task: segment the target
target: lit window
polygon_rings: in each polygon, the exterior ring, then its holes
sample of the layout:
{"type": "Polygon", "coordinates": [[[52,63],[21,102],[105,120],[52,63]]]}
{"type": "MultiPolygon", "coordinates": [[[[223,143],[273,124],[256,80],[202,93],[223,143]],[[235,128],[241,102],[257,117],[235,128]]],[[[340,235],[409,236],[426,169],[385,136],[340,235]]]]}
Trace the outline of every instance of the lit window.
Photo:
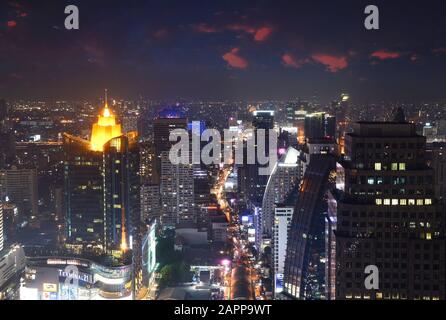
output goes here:
{"type": "Polygon", "coordinates": [[[382,169],[382,164],[380,163],[375,163],[375,165],[374,166],[376,171],[381,171],[382,169]]]}
{"type": "Polygon", "coordinates": [[[376,180],[372,177],[368,178],[368,184],[370,185],[374,185],[375,181],[376,180]]]}
{"type": "Polygon", "coordinates": [[[415,200],[413,199],[409,199],[408,202],[409,205],[415,205],[415,200]]]}
{"type": "Polygon", "coordinates": [[[389,199],[384,199],[384,205],[386,205],[387,206],[391,204],[391,200],[389,199]]]}
{"type": "Polygon", "coordinates": [[[399,163],[399,170],[401,171],[405,171],[406,169],[406,163],[399,163]]]}
{"type": "Polygon", "coordinates": [[[391,170],[393,171],[397,171],[398,169],[398,163],[392,163],[391,166],[391,170]]]}
{"type": "Polygon", "coordinates": [[[432,205],[432,199],[425,199],[425,205],[432,205]]]}
{"type": "Polygon", "coordinates": [[[382,205],[383,202],[382,199],[376,199],[376,205],[382,205]]]}
{"type": "Polygon", "coordinates": [[[392,206],[397,206],[399,202],[398,199],[392,199],[392,206]]]}
{"type": "Polygon", "coordinates": [[[405,206],[407,205],[407,199],[400,199],[400,205],[405,206]]]}
{"type": "Polygon", "coordinates": [[[416,201],[417,205],[418,206],[422,206],[424,203],[423,199],[417,199],[417,203],[416,201]]]}

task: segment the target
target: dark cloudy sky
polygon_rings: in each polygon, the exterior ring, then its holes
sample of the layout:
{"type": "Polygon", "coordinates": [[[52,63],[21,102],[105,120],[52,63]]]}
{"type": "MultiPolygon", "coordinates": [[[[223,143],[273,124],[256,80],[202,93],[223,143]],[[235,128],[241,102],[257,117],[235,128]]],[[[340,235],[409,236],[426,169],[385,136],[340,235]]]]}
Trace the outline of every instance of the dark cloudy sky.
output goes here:
{"type": "Polygon", "coordinates": [[[69,0],[40,1],[0,0],[0,98],[89,98],[98,96],[106,86],[116,96],[133,98],[140,94],[152,98],[248,99],[309,97],[316,93],[324,103],[343,91],[348,91],[359,101],[421,101],[446,100],[446,2],[441,0],[331,1],[314,0],[310,1],[188,0],[162,0],[154,1],[132,0],[69,0]],[[381,31],[368,31],[364,29],[364,9],[367,4],[375,4],[380,8],[381,31]],[[64,28],[64,7],[69,4],[78,5],[80,12],[80,31],[69,31],[64,28]]]}

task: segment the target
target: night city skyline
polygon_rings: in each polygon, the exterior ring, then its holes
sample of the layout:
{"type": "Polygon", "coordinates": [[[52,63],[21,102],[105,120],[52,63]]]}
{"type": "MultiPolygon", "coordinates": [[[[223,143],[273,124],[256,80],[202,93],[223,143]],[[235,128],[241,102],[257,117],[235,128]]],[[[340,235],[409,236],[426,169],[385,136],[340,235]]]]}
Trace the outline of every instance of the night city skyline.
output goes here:
{"type": "Polygon", "coordinates": [[[310,98],[317,95],[322,103],[329,103],[341,92],[349,92],[360,103],[395,102],[444,102],[445,83],[441,80],[446,68],[446,42],[444,38],[445,23],[442,14],[446,6],[440,1],[429,1],[420,7],[417,2],[391,1],[376,1],[380,10],[380,30],[368,31],[363,28],[365,1],[315,1],[308,3],[297,1],[245,1],[241,4],[229,1],[164,1],[96,2],[76,1],[2,1],[0,13],[0,56],[3,63],[0,68],[0,89],[8,99],[81,99],[97,97],[97,92],[105,87],[121,98],[180,99],[245,100],[310,98]],[[78,5],[80,13],[80,30],[64,30],[64,7],[69,4],[78,5]]]}
{"type": "Polygon", "coordinates": [[[269,317],[279,312],[297,309],[302,301],[446,300],[446,26],[444,1],[292,1],[168,0],[164,1],[46,0],[38,1],[0,0],[0,300],[84,300],[143,301],[161,309],[168,319],[172,316],[246,316],[269,317]],[[166,308],[159,301],[170,301],[166,308]]]}

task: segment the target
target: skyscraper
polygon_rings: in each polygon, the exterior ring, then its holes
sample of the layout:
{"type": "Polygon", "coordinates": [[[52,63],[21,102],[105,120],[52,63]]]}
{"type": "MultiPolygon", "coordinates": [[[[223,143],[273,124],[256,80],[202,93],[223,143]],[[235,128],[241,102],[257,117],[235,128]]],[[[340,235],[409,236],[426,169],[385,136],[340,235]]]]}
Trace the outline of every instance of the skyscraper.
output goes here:
{"type": "Polygon", "coordinates": [[[105,239],[105,247],[109,250],[126,250],[133,246],[130,242],[132,238],[131,235],[138,233],[131,228],[137,228],[141,222],[140,207],[140,195],[139,187],[140,183],[138,174],[139,164],[139,151],[136,131],[128,134],[113,138],[104,145],[104,197],[105,239]]]}
{"type": "MultiPolygon", "coordinates": [[[[263,197],[268,180],[268,175],[259,175],[259,168],[269,166],[267,165],[260,165],[256,159],[256,163],[243,165],[240,169],[240,179],[241,187],[245,194],[246,200],[248,202],[255,206],[261,206],[262,204],[263,197]]],[[[265,146],[264,155],[268,157],[269,155],[269,131],[274,128],[274,111],[266,110],[259,111],[254,111],[252,125],[254,129],[254,136],[256,148],[254,154],[258,154],[264,151],[259,149],[260,143],[265,146]],[[257,133],[259,129],[261,130],[265,130],[265,141],[258,141],[258,137],[257,133]]],[[[246,148],[244,152],[246,153],[246,148]]]]}
{"type": "Polygon", "coordinates": [[[335,117],[323,112],[316,113],[310,114],[305,117],[305,135],[307,140],[316,139],[331,138],[335,138],[336,122],[335,117]]]}
{"type": "Polygon", "coordinates": [[[274,168],[269,178],[265,191],[262,204],[262,211],[263,231],[266,236],[272,236],[272,230],[274,222],[274,216],[275,208],[277,203],[282,203],[295,184],[299,183],[300,176],[299,175],[300,169],[299,171],[298,161],[299,153],[295,148],[290,147],[277,163],[274,168]]]}
{"type": "Polygon", "coordinates": [[[179,225],[190,225],[196,223],[196,215],[194,203],[194,189],[193,168],[193,164],[174,164],[169,160],[169,151],[164,151],[161,155],[161,182],[160,189],[162,208],[162,212],[161,225],[164,227],[175,227],[179,225]]]}
{"type": "Polygon", "coordinates": [[[430,155],[430,167],[432,167],[434,171],[435,177],[434,175],[436,194],[437,196],[442,203],[446,203],[446,142],[442,142],[440,143],[434,143],[429,146],[428,151],[430,155]]]}
{"type": "Polygon", "coordinates": [[[141,220],[139,196],[139,151],[136,132],[122,134],[120,124],[116,122],[116,117],[109,108],[107,102],[93,127],[90,141],[66,134],[64,136],[65,166],[65,204],[68,242],[72,245],[94,247],[103,252],[109,253],[117,251],[124,252],[133,247],[130,239],[136,241],[139,234],[137,230],[141,220]]]}
{"type": "Polygon", "coordinates": [[[160,190],[160,186],[157,184],[151,184],[147,183],[141,185],[140,197],[141,205],[141,216],[144,221],[149,221],[155,219],[155,218],[159,220],[161,216],[160,190]]]}
{"type": "Polygon", "coordinates": [[[29,220],[32,217],[38,217],[38,196],[37,173],[37,169],[22,169],[14,166],[10,169],[0,170],[0,195],[3,200],[7,197],[18,206],[21,219],[29,220]]]}
{"type": "Polygon", "coordinates": [[[4,203],[0,202],[0,252],[3,250],[4,246],[4,221],[3,208],[3,204],[4,203]]]}
{"type": "Polygon", "coordinates": [[[103,159],[102,152],[92,151],[89,141],[68,134],[64,134],[63,138],[64,154],[64,198],[66,217],[66,234],[68,242],[72,244],[86,244],[104,246],[104,224],[103,181],[102,171],[103,159]]]}
{"type": "Polygon", "coordinates": [[[343,299],[414,299],[433,300],[445,298],[445,237],[444,210],[438,203],[434,193],[434,184],[433,170],[426,165],[426,138],[416,134],[415,125],[400,120],[396,122],[363,122],[354,124],[352,133],[346,134],[346,158],[338,166],[337,188],[332,194],[330,208],[337,211],[329,213],[335,228],[333,241],[330,245],[332,254],[329,258],[329,265],[336,267],[331,272],[328,285],[332,290],[330,298],[343,299]],[[365,270],[366,266],[376,266],[379,271],[379,289],[369,290],[365,287],[365,270]]]}
{"type": "Polygon", "coordinates": [[[152,184],[157,182],[159,173],[155,172],[156,160],[155,146],[153,142],[153,138],[151,135],[148,139],[140,143],[140,168],[141,182],[144,183],[152,184]]]}
{"type": "Polygon", "coordinates": [[[346,133],[350,131],[351,124],[352,120],[350,114],[350,106],[349,108],[350,96],[346,93],[341,94],[339,101],[334,102],[334,114],[337,122],[336,124],[337,142],[339,146],[341,154],[345,154],[345,139],[346,133]]]}
{"type": "MultiPolygon", "coordinates": [[[[169,115],[165,117],[161,117],[154,120],[153,129],[153,136],[155,155],[156,159],[155,160],[154,173],[161,173],[161,156],[163,152],[169,152],[172,145],[177,142],[169,142],[170,133],[174,130],[179,129],[188,130],[188,120],[185,118],[181,118],[179,114],[169,114],[169,115]]],[[[161,177],[157,177],[158,184],[161,177]]]]}
{"type": "Polygon", "coordinates": [[[285,261],[287,247],[288,237],[289,232],[294,211],[294,206],[278,205],[275,209],[273,230],[272,251],[272,257],[274,280],[274,293],[277,294],[281,293],[283,290],[283,281],[285,261]]]}
{"type": "Polygon", "coordinates": [[[325,295],[325,220],[327,209],[326,193],[331,187],[333,182],[329,175],[334,167],[334,156],[327,154],[312,154],[308,165],[306,169],[298,192],[288,238],[284,271],[284,294],[289,297],[295,299],[311,300],[324,299],[325,295]]]}

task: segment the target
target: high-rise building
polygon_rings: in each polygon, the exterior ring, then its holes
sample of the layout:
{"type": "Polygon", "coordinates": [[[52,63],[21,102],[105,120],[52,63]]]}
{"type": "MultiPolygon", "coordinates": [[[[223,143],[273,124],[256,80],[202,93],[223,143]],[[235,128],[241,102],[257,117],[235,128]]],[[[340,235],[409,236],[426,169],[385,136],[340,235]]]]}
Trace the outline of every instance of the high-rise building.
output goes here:
{"type": "Polygon", "coordinates": [[[174,227],[178,226],[191,225],[196,223],[196,215],[194,201],[194,189],[193,164],[174,164],[169,160],[169,151],[164,151],[161,156],[161,180],[160,191],[162,208],[161,227],[174,227]]]}
{"type": "Polygon", "coordinates": [[[440,143],[434,143],[428,146],[428,150],[429,156],[430,167],[432,167],[434,171],[434,179],[435,183],[434,183],[436,191],[435,193],[437,197],[442,203],[446,203],[446,142],[442,142],[440,143]]]}
{"type": "Polygon", "coordinates": [[[139,196],[139,151],[136,132],[122,134],[121,127],[117,122],[116,117],[109,108],[106,101],[105,106],[93,127],[90,141],[70,135],[64,133],[65,171],[65,191],[66,229],[68,244],[83,247],[93,247],[102,252],[110,253],[119,251],[124,252],[134,247],[131,239],[136,242],[139,237],[138,229],[141,219],[139,196]]]}
{"type": "Polygon", "coordinates": [[[252,124],[255,129],[263,129],[267,130],[275,128],[274,127],[274,111],[270,110],[258,110],[253,112],[253,119],[252,124]]]}
{"type": "Polygon", "coordinates": [[[1,201],[3,220],[3,244],[4,248],[16,242],[17,237],[17,233],[20,224],[17,206],[13,203],[4,201],[2,203],[1,201]]]}
{"type": "Polygon", "coordinates": [[[283,280],[285,263],[285,259],[289,232],[291,224],[292,217],[294,212],[294,207],[282,205],[278,205],[275,209],[274,218],[273,232],[272,249],[272,257],[274,280],[274,293],[277,294],[281,293],[283,290],[283,280]]]}
{"type": "MultiPolygon", "coordinates": [[[[247,202],[260,207],[262,204],[263,197],[268,180],[268,175],[259,175],[259,168],[268,166],[269,165],[260,165],[256,160],[256,164],[247,164],[240,167],[240,180],[241,188],[245,196],[247,202]]],[[[274,128],[274,111],[266,110],[261,111],[254,111],[252,125],[254,129],[254,136],[256,148],[254,153],[257,155],[263,151],[258,149],[260,143],[265,146],[264,155],[268,157],[269,155],[269,131],[274,128]],[[259,129],[265,130],[265,141],[257,141],[258,137],[257,133],[259,129]]],[[[246,154],[246,148],[243,152],[246,154]]],[[[246,156],[243,158],[247,159],[246,156]]]]}
{"type": "Polygon", "coordinates": [[[140,168],[141,182],[151,184],[157,183],[159,180],[159,172],[156,172],[155,168],[156,164],[156,159],[155,146],[152,137],[150,137],[140,144],[140,168]]]}
{"type": "Polygon", "coordinates": [[[423,136],[426,137],[428,143],[432,143],[433,142],[437,139],[437,128],[434,124],[430,123],[426,123],[423,128],[423,136]]]}
{"type": "Polygon", "coordinates": [[[416,134],[415,125],[401,121],[391,122],[363,122],[354,124],[352,133],[346,134],[346,158],[338,166],[336,189],[330,197],[330,208],[337,211],[330,212],[333,240],[329,246],[335,255],[328,257],[328,265],[336,268],[330,272],[328,288],[331,288],[330,299],[414,299],[433,300],[445,298],[445,237],[444,210],[435,198],[433,170],[426,165],[426,138],[416,134]],[[376,266],[379,271],[379,288],[368,290],[365,285],[365,269],[369,266],[376,266]]]}
{"type": "Polygon", "coordinates": [[[262,212],[263,232],[266,237],[271,237],[273,228],[276,204],[282,203],[295,184],[299,182],[300,177],[299,174],[300,172],[298,162],[299,152],[291,146],[276,164],[269,178],[265,191],[262,204],[262,212]]]}
{"type": "Polygon", "coordinates": [[[310,114],[305,117],[305,134],[307,141],[313,139],[335,138],[336,126],[336,118],[324,112],[316,113],[310,114]]]}
{"type": "Polygon", "coordinates": [[[10,165],[14,164],[16,153],[15,138],[12,132],[0,132],[0,168],[2,169],[9,168],[10,165]]]}
{"type": "Polygon", "coordinates": [[[105,230],[105,246],[108,250],[126,250],[134,246],[129,242],[136,239],[130,236],[138,234],[137,229],[141,223],[140,204],[140,183],[138,174],[139,168],[139,152],[136,132],[131,132],[126,135],[122,135],[109,140],[104,146],[103,166],[104,182],[104,206],[105,230]]]}
{"type": "Polygon", "coordinates": [[[122,119],[122,129],[124,133],[136,132],[140,131],[138,129],[139,117],[136,115],[124,115],[122,119]]]}
{"type": "Polygon", "coordinates": [[[212,182],[206,168],[199,165],[194,165],[193,169],[194,187],[194,200],[196,220],[198,227],[202,227],[207,226],[208,222],[208,217],[202,214],[204,212],[201,208],[206,207],[213,201],[210,191],[212,187],[212,182]]]}
{"type": "Polygon", "coordinates": [[[8,107],[6,102],[4,99],[0,99],[0,132],[5,132],[7,128],[6,121],[7,123],[8,115],[8,107]]]}
{"type": "Polygon", "coordinates": [[[336,125],[336,134],[337,142],[339,146],[341,154],[345,154],[345,137],[346,133],[350,131],[351,124],[352,120],[350,114],[350,96],[346,93],[342,93],[339,100],[333,103],[334,108],[333,112],[337,122],[336,125]]]}
{"type": "MultiPolygon", "coordinates": [[[[154,120],[153,127],[153,133],[155,156],[155,164],[154,168],[156,173],[161,173],[161,156],[163,152],[169,152],[173,144],[177,143],[169,141],[170,133],[174,130],[179,129],[188,130],[188,122],[187,118],[180,118],[180,115],[174,114],[168,117],[164,118],[158,118],[154,120]]],[[[159,176],[158,179],[162,179],[159,176]]]]}
{"type": "Polygon", "coordinates": [[[25,253],[22,247],[17,245],[14,245],[10,247],[5,247],[3,251],[0,250],[0,300],[18,300],[19,296],[20,284],[21,278],[26,265],[26,260],[25,253]]]}
{"type": "Polygon", "coordinates": [[[0,202],[0,252],[3,250],[4,246],[4,221],[3,208],[3,204],[4,203],[0,202]]]}
{"type": "Polygon", "coordinates": [[[30,220],[30,218],[38,216],[38,197],[37,174],[36,169],[20,169],[14,166],[10,169],[0,170],[0,191],[1,199],[9,198],[10,201],[16,204],[19,209],[19,213],[22,219],[30,220]]]}
{"type": "Polygon", "coordinates": [[[103,157],[102,152],[92,151],[89,141],[70,135],[64,134],[63,140],[64,150],[64,198],[66,218],[66,235],[69,243],[97,245],[104,246],[104,227],[103,178],[102,173],[103,157]]]}
{"type": "Polygon", "coordinates": [[[160,219],[161,215],[160,190],[160,186],[157,184],[143,184],[140,191],[141,195],[141,213],[142,221],[149,221],[155,219],[160,219]]]}
{"type": "Polygon", "coordinates": [[[334,167],[334,157],[329,154],[310,154],[309,163],[306,169],[296,197],[296,201],[287,244],[284,272],[284,293],[289,299],[316,300],[325,298],[325,220],[327,209],[326,193],[331,187],[333,182],[330,175],[334,167]]]}

